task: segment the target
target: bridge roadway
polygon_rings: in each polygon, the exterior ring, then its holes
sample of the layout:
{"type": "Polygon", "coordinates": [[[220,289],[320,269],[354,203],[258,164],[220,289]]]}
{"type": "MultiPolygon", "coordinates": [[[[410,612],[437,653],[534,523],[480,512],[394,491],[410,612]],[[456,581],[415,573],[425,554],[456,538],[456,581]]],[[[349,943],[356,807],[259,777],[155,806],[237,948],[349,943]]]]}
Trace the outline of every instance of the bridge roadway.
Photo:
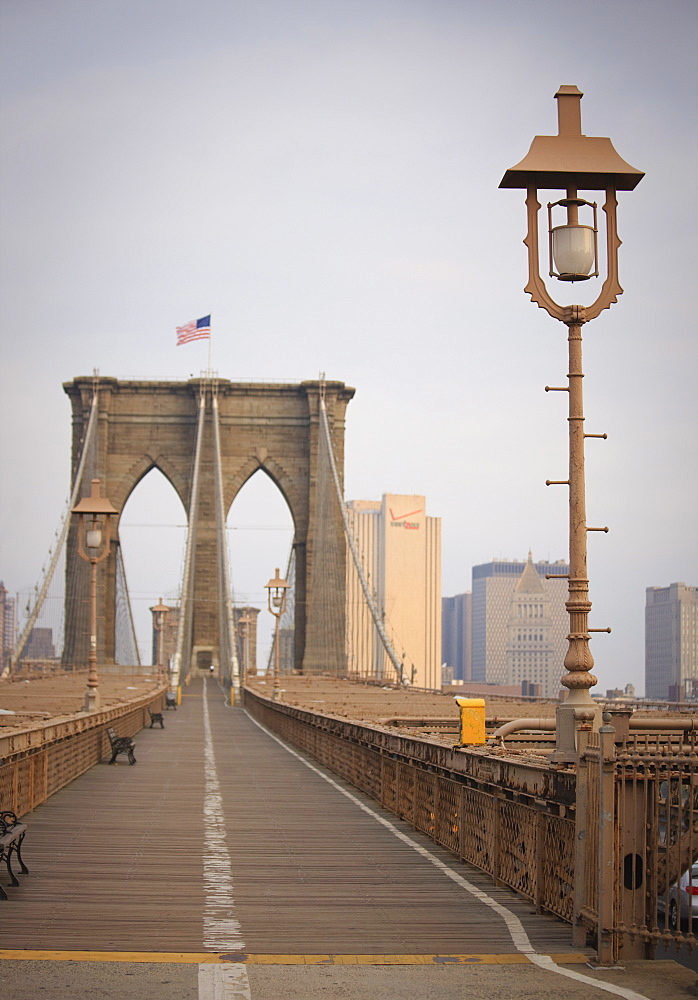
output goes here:
{"type": "Polygon", "coordinates": [[[136,738],[138,764],[97,765],[27,816],[25,855],[30,871],[0,904],[3,995],[18,1000],[81,1000],[87,997],[222,1000],[309,1000],[319,997],[443,1000],[496,997],[581,998],[610,996],[666,998],[670,972],[681,991],[695,982],[695,975],[671,962],[635,963],[623,972],[593,971],[570,945],[570,928],[552,917],[534,914],[530,904],[501,889],[333,775],[285,747],[238,708],[226,707],[219,687],[211,681],[197,681],[187,688],[178,712],[165,712],[165,728],[144,729],[136,738]]]}

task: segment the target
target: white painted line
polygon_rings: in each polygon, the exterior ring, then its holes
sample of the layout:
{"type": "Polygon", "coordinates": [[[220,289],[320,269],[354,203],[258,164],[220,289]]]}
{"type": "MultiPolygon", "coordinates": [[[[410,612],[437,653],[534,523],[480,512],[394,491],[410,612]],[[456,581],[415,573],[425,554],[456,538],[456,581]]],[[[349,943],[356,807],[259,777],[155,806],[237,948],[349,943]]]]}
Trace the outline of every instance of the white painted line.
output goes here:
{"type": "Polygon", "coordinates": [[[505,922],[513,943],[518,951],[526,955],[530,962],[545,971],[558,974],[628,1000],[648,1000],[648,998],[631,990],[600,981],[556,965],[549,956],[536,952],[519,918],[506,907],[457,873],[429,851],[413,840],[343,787],[308,761],[245,711],[249,719],[289,753],[392,833],[395,837],[421,855],[445,875],[499,915],[505,922]]]}
{"type": "Polygon", "coordinates": [[[215,760],[206,694],[206,681],[204,680],[203,712],[204,728],[204,760],[205,772],[203,876],[205,897],[203,942],[206,950],[217,951],[244,950],[240,924],[234,914],[233,882],[220,789],[215,760]]]}
{"type": "Polygon", "coordinates": [[[223,964],[200,964],[198,968],[198,1000],[251,1000],[251,996],[246,967],[241,964],[221,963],[223,964]]]}

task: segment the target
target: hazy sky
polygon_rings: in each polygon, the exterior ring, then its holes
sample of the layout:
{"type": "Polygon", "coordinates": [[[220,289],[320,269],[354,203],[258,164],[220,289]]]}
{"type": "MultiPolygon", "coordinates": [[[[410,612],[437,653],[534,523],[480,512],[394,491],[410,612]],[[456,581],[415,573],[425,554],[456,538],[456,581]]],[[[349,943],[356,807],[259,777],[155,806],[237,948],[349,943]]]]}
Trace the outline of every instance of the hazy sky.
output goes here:
{"type": "MultiPolygon", "coordinates": [[[[346,497],[378,499],[383,492],[426,493],[429,514],[443,518],[443,594],[469,590],[472,566],[495,557],[559,559],[567,556],[567,494],[543,481],[567,478],[567,397],[542,391],[545,384],[566,384],[566,329],[527,300],[524,193],[497,190],[503,172],[524,156],[534,135],[557,133],[555,93],[561,83],[580,86],[584,133],[611,137],[620,155],[647,174],[635,192],[619,194],[620,278],[626,294],[584,330],[586,431],[609,433],[607,442],[587,442],[588,523],[612,528],[588,538],[593,626],[614,628],[592,642],[601,689],[631,681],[643,688],[645,587],[698,582],[696,534],[696,200],[696,5],[694,0],[590,0],[581,7],[540,0],[2,0],[2,492],[0,511],[0,577],[12,593],[36,582],[69,488],[70,410],[61,383],[79,375],[185,379],[207,367],[206,344],[175,347],[174,326],[211,312],[213,367],[223,378],[297,381],[325,374],[357,388],[347,414],[346,497]]],[[[182,509],[165,480],[154,472],[136,489],[124,513],[124,551],[139,622],[157,598],[177,591],[181,550],[182,509]]],[[[230,514],[236,598],[263,604],[263,584],[287,556],[290,517],[272,487],[256,476],[230,514]]],[[[558,284],[561,301],[578,301],[586,293],[558,284]]]]}

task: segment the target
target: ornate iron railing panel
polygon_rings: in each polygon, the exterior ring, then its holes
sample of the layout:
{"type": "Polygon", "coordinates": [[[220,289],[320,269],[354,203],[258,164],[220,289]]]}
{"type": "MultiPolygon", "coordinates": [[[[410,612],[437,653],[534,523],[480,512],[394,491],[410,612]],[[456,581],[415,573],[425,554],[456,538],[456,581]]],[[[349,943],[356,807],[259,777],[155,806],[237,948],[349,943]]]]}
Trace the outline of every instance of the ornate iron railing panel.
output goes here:
{"type": "Polygon", "coordinates": [[[540,900],[540,907],[558,915],[567,921],[572,922],[574,910],[573,904],[575,880],[574,853],[575,823],[567,818],[552,816],[546,822],[543,834],[543,848],[538,858],[539,868],[542,872],[542,890],[540,900]]]}

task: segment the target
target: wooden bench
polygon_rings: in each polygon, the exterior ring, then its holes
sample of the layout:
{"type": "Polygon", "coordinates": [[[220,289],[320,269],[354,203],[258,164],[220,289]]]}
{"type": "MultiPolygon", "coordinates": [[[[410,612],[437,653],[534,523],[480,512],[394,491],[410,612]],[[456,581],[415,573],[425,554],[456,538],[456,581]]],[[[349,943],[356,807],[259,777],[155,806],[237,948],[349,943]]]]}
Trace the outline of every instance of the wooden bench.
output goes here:
{"type": "MultiPolygon", "coordinates": [[[[0,861],[5,861],[11,884],[16,887],[19,883],[11,867],[12,854],[15,855],[19,863],[21,872],[25,874],[29,872],[23,861],[21,853],[21,846],[27,830],[26,824],[20,823],[14,812],[8,810],[0,812],[0,861]]],[[[0,885],[0,899],[9,899],[4,889],[0,885]]]]}
{"type": "Polygon", "coordinates": [[[155,723],[159,723],[162,729],[164,727],[164,721],[162,712],[153,712],[149,707],[148,709],[150,720],[150,728],[154,728],[153,727],[155,723]]]}
{"type": "Polygon", "coordinates": [[[134,754],[135,746],[134,742],[129,736],[119,737],[113,728],[109,727],[106,731],[110,741],[112,753],[110,764],[116,763],[117,756],[121,753],[126,754],[131,765],[136,764],[136,759],[134,754]]]}

